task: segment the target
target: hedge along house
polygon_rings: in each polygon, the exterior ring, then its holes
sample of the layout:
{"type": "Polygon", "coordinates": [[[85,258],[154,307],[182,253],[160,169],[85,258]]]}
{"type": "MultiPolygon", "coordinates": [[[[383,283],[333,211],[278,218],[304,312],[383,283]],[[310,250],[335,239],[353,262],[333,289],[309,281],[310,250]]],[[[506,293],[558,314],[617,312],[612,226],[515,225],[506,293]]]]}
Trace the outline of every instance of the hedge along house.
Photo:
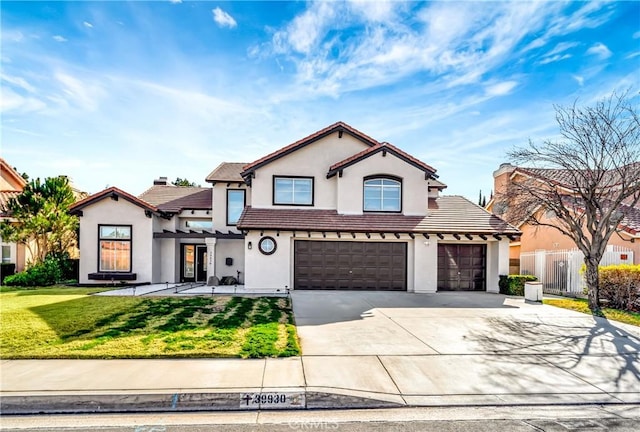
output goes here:
{"type": "Polygon", "coordinates": [[[73,210],[81,216],[81,282],[127,278],[142,282],[208,281],[210,277],[238,276],[247,289],[275,291],[305,289],[393,290],[419,292],[458,290],[498,291],[498,275],[508,273],[509,240],[517,237],[520,231],[461,196],[440,196],[446,185],[439,181],[434,168],[388,143],[379,142],[341,121],[248,164],[223,163],[206,178],[213,186],[207,193],[158,184],[138,198],[114,188],[105,190],[76,205],[73,210]],[[158,185],[183,191],[184,197],[167,202],[153,190],[158,185]],[[197,193],[208,194],[211,200],[208,206],[204,199],[200,207],[188,204],[197,193]],[[195,226],[196,218],[204,224],[195,226]]]}

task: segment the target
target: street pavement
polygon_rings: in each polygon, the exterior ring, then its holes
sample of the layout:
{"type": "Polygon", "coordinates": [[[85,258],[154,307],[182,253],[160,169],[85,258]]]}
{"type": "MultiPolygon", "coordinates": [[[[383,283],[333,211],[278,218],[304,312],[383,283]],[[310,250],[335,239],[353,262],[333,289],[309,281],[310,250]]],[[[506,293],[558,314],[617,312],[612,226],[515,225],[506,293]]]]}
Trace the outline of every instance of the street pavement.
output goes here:
{"type": "Polygon", "coordinates": [[[0,364],[2,413],[232,410],[432,406],[495,406],[567,404],[640,404],[640,328],[503,295],[480,293],[447,293],[425,294],[376,292],[321,292],[297,291],[291,293],[295,317],[303,353],[301,358],[272,359],[28,360],[3,360],[0,364]]]}

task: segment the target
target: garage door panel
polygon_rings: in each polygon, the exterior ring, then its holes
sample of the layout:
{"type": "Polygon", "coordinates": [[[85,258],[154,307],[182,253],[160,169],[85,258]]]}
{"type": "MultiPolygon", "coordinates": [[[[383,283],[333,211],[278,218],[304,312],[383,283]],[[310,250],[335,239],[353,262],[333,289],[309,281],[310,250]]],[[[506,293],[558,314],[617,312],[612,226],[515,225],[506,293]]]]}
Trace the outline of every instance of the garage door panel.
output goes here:
{"type": "Polygon", "coordinates": [[[298,240],[294,245],[294,288],[299,289],[348,289],[371,290],[406,290],[406,260],[407,252],[406,243],[378,242],[345,242],[313,241],[298,240]]]}
{"type": "Polygon", "coordinates": [[[438,244],[438,290],[486,290],[486,245],[442,244],[438,244]]]}

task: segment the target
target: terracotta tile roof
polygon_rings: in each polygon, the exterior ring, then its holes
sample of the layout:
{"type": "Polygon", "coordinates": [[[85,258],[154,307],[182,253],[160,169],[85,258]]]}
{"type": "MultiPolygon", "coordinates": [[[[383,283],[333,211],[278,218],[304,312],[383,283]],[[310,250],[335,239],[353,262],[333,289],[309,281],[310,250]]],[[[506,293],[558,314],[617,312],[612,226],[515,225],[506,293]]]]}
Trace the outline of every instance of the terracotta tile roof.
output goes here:
{"type": "Polygon", "coordinates": [[[241,175],[243,168],[248,163],[237,163],[223,162],[216,168],[206,177],[206,181],[209,182],[214,183],[219,181],[224,182],[245,182],[241,175]]]}
{"type": "Polygon", "coordinates": [[[519,231],[498,217],[460,196],[445,196],[439,198],[431,205],[427,216],[406,216],[399,214],[379,214],[345,215],[339,214],[334,210],[316,210],[259,208],[246,207],[238,223],[238,228],[245,230],[254,229],[277,229],[281,230],[322,231],[408,233],[429,233],[510,234],[519,235],[519,231]]]}
{"type": "Polygon", "coordinates": [[[334,176],[339,171],[362,160],[382,151],[387,151],[413,165],[429,174],[430,176],[437,177],[435,174],[436,170],[432,167],[387,142],[379,143],[360,152],[331,166],[327,175],[328,178],[334,176]]]}
{"type": "Polygon", "coordinates": [[[182,187],[166,185],[154,185],[139,196],[140,199],[155,206],[160,210],[166,212],[175,213],[185,209],[197,209],[208,210],[212,209],[212,189],[199,187],[182,187]]]}
{"type": "Polygon", "coordinates": [[[154,212],[158,212],[160,210],[155,206],[124,191],[116,187],[111,187],[89,196],[88,197],[73,204],[69,209],[69,213],[75,213],[92,204],[108,196],[113,196],[124,199],[147,210],[154,212]]]}
{"type": "MultiPolygon", "coordinates": [[[[576,182],[573,178],[572,171],[564,169],[551,169],[539,168],[517,167],[514,172],[518,172],[562,186],[572,189],[576,182]]],[[[609,170],[603,177],[603,182],[608,186],[614,186],[619,184],[620,180],[618,172],[615,170],[609,170]]],[[[624,168],[634,171],[640,171],[640,162],[635,162],[625,166],[624,168]]]]}
{"type": "Polygon", "coordinates": [[[306,137],[288,145],[257,160],[245,166],[244,166],[242,175],[245,175],[261,166],[281,157],[317,140],[338,131],[343,131],[362,141],[366,144],[372,146],[380,143],[374,139],[343,122],[339,121],[306,137]]]}
{"type": "Polygon", "coordinates": [[[640,203],[634,207],[627,205],[622,205],[621,209],[624,216],[620,224],[621,227],[632,234],[636,235],[640,235],[640,203]]]}
{"type": "Polygon", "coordinates": [[[11,215],[6,211],[8,202],[10,198],[17,196],[22,192],[20,191],[0,191],[0,217],[8,217],[11,215]]]}
{"type": "Polygon", "coordinates": [[[22,190],[27,183],[27,181],[12,167],[2,158],[0,158],[0,173],[3,178],[7,179],[7,177],[11,177],[18,186],[18,190],[22,190]]]}

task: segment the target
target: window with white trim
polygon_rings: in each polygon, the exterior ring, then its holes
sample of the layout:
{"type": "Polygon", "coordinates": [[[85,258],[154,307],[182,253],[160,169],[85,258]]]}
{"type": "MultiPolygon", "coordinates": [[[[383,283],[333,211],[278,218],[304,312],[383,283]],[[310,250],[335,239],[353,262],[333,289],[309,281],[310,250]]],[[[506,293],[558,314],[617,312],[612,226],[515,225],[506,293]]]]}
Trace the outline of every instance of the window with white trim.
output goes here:
{"type": "Polygon", "coordinates": [[[395,179],[380,177],[365,179],[364,184],[364,197],[363,210],[366,212],[401,212],[401,204],[402,188],[401,181],[395,179]]]}
{"type": "Polygon", "coordinates": [[[273,205],[300,205],[313,206],[313,177],[274,177],[273,205]]]}
{"type": "Polygon", "coordinates": [[[131,226],[111,225],[99,225],[99,272],[131,272],[131,226]]]}

